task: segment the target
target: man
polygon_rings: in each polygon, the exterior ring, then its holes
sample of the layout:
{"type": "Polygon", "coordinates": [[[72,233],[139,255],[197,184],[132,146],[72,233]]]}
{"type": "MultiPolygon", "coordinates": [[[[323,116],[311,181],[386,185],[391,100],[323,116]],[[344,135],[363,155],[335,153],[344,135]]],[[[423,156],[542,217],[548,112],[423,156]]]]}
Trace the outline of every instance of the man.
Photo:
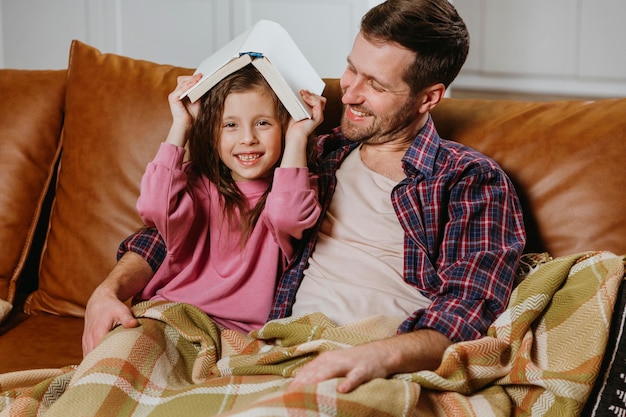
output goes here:
{"type": "MultiPolygon", "coordinates": [[[[428,114],[439,102],[464,63],[469,47],[469,36],[464,23],[448,0],[390,0],[370,10],[364,17],[341,80],[344,108],[340,130],[320,139],[320,202],[323,208],[322,218],[295,260],[279,280],[275,303],[270,319],[320,311],[341,325],[379,314],[398,319],[398,335],[351,348],[323,353],[299,371],[292,384],[298,386],[344,377],[336,390],[348,393],[367,381],[400,373],[437,368],[445,350],[451,343],[480,337],[506,305],[525,238],[520,207],[511,182],[493,161],[463,146],[440,139],[428,114]]],[[[95,291],[87,305],[83,348],[87,354],[116,323],[130,328],[139,324],[123,301],[138,293],[151,277],[163,257],[164,248],[155,232],[147,231],[131,237],[125,244],[125,253],[107,279],[95,291]]]]}

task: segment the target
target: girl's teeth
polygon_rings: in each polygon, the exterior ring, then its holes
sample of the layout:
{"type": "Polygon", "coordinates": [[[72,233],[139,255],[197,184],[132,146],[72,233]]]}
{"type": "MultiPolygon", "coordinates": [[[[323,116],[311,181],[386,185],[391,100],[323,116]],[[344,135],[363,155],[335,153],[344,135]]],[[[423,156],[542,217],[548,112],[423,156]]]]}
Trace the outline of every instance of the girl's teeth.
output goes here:
{"type": "Polygon", "coordinates": [[[243,160],[244,161],[251,161],[258,158],[260,156],[258,155],[238,155],[239,159],[243,160]]]}

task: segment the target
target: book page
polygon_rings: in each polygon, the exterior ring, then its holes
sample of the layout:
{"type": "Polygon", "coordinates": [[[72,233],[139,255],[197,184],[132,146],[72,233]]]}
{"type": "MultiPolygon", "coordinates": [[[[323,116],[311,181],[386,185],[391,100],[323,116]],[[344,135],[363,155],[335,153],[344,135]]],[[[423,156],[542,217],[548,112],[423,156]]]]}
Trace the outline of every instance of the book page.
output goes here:
{"type": "Polygon", "coordinates": [[[276,23],[266,20],[259,20],[252,31],[242,44],[239,52],[260,52],[269,59],[271,63],[275,66],[295,94],[301,89],[306,89],[318,95],[322,93],[325,85],[323,81],[297,46],[286,30],[276,23]]]}
{"type": "MultiPolygon", "coordinates": [[[[305,57],[285,29],[278,24],[268,20],[259,20],[256,24],[221,48],[201,63],[194,73],[203,73],[203,78],[193,87],[183,94],[181,98],[188,96],[191,100],[195,101],[226,76],[242,67],[242,63],[226,65],[230,62],[236,61],[243,54],[259,54],[266,58],[279,74],[269,75],[267,68],[263,73],[270,84],[294,118],[309,117],[307,107],[300,96],[299,91],[304,88],[318,95],[322,94],[325,84],[305,57]],[[279,87],[284,84],[288,85],[288,89],[279,87]],[[305,110],[306,116],[302,116],[302,110],[305,110]]],[[[261,62],[259,66],[268,67],[261,62]]]]}

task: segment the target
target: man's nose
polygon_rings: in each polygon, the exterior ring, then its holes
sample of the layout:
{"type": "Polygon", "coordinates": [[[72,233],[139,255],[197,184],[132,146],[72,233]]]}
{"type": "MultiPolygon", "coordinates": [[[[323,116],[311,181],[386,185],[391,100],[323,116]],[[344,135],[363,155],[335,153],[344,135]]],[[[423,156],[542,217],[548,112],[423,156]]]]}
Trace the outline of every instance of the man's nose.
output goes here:
{"type": "Polygon", "coordinates": [[[362,95],[363,87],[362,83],[358,81],[354,78],[350,82],[343,86],[343,91],[342,100],[343,104],[351,104],[360,103],[362,100],[362,95]]]}

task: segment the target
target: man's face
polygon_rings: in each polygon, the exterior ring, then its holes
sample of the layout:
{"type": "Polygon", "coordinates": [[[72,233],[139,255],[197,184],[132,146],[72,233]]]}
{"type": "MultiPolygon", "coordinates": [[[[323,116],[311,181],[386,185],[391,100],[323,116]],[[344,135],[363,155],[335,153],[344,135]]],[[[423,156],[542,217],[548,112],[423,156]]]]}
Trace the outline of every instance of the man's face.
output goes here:
{"type": "Polygon", "coordinates": [[[393,43],[373,43],[367,40],[359,33],[356,38],[351,52],[348,58],[348,64],[340,82],[343,93],[342,101],[345,107],[341,123],[342,131],[347,139],[372,144],[383,143],[395,140],[407,140],[402,135],[410,136],[416,133],[413,128],[419,121],[420,116],[417,111],[417,98],[412,95],[409,85],[402,79],[405,70],[414,63],[415,53],[393,43]]]}

